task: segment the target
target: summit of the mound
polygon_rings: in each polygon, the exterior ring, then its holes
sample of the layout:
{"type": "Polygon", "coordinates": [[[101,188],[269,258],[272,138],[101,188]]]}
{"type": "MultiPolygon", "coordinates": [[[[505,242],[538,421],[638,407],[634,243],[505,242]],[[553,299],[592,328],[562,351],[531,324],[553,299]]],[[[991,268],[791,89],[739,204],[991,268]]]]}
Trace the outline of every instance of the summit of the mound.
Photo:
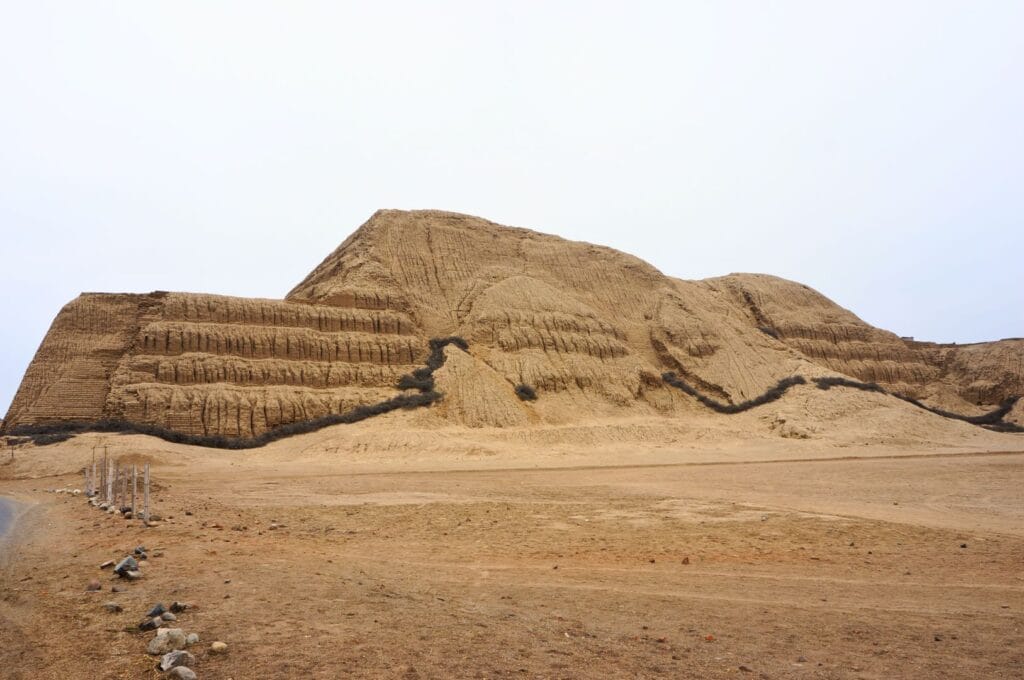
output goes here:
{"type": "MultiPolygon", "coordinates": [[[[354,232],[281,301],[180,293],[84,294],[62,309],[28,370],[7,417],[7,427],[58,420],[122,419],[194,434],[251,437],[279,425],[341,412],[394,397],[400,376],[411,373],[427,359],[429,338],[459,336],[470,344],[436,374],[437,383],[451,399],[432,411],[436,416],[475,426],[524,426],[534,422],[570,422],[594,416],[643,414],[683,417],[699,405],[661,380],[667,370],[722,404],[749,400],[788,376],[845,375],[962,411],[980,411],[1023,389],[1024,341],[1007,341],[962,347],[911,342],[869,325],[807,286],[764,274],[737,274],[701,281],[675,280],[640,259],[615,250],[451,212],[380,210],[354,232]],[[517,385],[529,385],[541,398],[526,404],[515,395],[517,385]]],[[[895,399],[892,408],[911,408],[895,399]]]]}

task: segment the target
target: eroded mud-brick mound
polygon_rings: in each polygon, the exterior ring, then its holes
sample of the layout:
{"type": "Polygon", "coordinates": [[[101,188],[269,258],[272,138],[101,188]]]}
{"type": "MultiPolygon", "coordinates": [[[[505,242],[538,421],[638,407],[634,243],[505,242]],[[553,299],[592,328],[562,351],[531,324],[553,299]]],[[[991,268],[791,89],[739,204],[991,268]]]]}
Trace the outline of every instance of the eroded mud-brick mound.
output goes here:
{"type": "MultiPolygon", "coordinates": [[[[737,274],[701,281],[674,280],[637,258],[612,250],[444,211],[378,211],[281,301],[186,293],[84,294],[61,309],[29,368],[3,425],[7,433],[60,422],[128,422],[193,435],[252,439],[276,428],[385,403],[403,393],[440,393],[444,398],[419,400],[430,404],[430,417],[471,426],[515,426],[631,414],[683,417],[701,402],[662,379],[667,372],[712,403],[723,405],[750,403],[778,385],[811,391],[813,378],[839,375],[881,387],[935,408],[969,415],[983,413],[1024,391],[1024,339],[961,346],[914,342],[871,326],[806,286],[765,275],[737,274]],[[430,340],[455,336],[466,342],[444,346],[432,360],[430,340]]],[[[1006,416],[1007,422],[1022,422],[1019,403],[1006,416]]]]}

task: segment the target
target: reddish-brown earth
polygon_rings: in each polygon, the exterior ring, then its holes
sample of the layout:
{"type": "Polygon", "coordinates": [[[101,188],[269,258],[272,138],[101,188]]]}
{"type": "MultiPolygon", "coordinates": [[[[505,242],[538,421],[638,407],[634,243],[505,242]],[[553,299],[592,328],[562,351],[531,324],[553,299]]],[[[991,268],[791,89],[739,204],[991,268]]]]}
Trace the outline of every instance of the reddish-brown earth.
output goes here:
{"type": "MultiPolygon", "coordinates": [[[[251,452],[211,452],[138,437],[106,437],[111,456],[153,463],[156,511],[166,518],[154,529],[103,514],[78,498],[44,489],[81,484],[70,470],[89,458],[100,436],[88,434],[48,449],[17,451],[0,489],[24,503],[11,540],[1,549],[0,666],[4,678],[158,678],[144,647],[151,635],[131,630],[152,603],[183,600],[195,605],[176,624],[201,636],[195,669],[201,678],[519,677],[1022,678],[1024,635],[1024,452],[990,453],[962,448],[929,452],[884,445],[815,448],[779,439],[757,446],[681,444],[655,449],[634,442],[582,451],[554,443],[533,454],[510,446],[504,458],[461,441],[445,453],[424,434],[422,450],[359,443],[360,436],[380,429],[367,423],[348,436],[312,443],[313,434],[251,452]],[[162,554],[143,563],[144,578],[121,593],[111,593],[112,576],[97,566],[141,543],[162,554]],[[214,639],[228,643],[229,654],[215,657],[206,651],[214,639]],[[124,614],[109,614],[100,606],[111,599],[124,605],[124,614]],[[84,592],[92,578],[101,578],[103,593],[84,592]]],[[[417,430],[401,416],[383,416],[413,433],[417,430]]]]}

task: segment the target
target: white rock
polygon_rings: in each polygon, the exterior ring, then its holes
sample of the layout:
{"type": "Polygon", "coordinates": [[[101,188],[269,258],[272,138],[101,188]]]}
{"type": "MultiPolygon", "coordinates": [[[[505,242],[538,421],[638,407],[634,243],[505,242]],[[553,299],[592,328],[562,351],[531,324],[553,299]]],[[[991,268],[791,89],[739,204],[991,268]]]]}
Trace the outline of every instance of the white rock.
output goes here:
{"type": "Polygon", "coordinates": [[[178,628],[164,628],[157,631],[156,635],[150,642],[147,647],[147,653],[154,655],[163,655],[173,651],[183,649],[186,645],[186,637],[182,629],[178,628]]]}

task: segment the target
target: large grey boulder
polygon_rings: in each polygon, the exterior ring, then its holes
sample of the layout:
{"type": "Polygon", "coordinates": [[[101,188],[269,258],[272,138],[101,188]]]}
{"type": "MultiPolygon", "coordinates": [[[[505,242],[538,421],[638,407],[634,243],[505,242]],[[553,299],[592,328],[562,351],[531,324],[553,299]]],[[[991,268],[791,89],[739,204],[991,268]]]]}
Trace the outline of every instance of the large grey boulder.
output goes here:
{"type": "Polygon", "coordinates": [[[161,671],[166,671],[176,667],[195,665],[196,660],[194,655],[189,652],[182,650],[178,650],[167,653],[163,656],[160,662],[159,667],[161,671]]]}

